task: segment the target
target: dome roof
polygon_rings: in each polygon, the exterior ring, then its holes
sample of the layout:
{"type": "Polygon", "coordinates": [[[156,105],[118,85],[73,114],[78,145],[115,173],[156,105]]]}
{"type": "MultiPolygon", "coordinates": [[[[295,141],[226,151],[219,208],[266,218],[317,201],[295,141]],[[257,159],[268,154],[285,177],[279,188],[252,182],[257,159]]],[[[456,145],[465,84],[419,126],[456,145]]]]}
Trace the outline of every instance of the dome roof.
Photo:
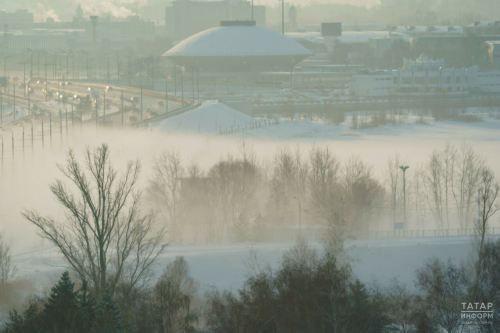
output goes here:
{"type": "Polygon", "coordinates": [[[258,62],[270,64],[282,61],[293,64],[298,62],[313,54],[311,52],[292,39],[278,32],[268,29],[251,25],[230,25],[217,27],[206,30],[192,36],[184,40],[176,45],[163,55],[182,65],[199,67],[206,66],[216,66],[218,61],[214,58],[219,58],[221,65],[228,65],[227,60],[232,58],[233,60],[240,59],[241,64],[246,64],[258,62]]]}

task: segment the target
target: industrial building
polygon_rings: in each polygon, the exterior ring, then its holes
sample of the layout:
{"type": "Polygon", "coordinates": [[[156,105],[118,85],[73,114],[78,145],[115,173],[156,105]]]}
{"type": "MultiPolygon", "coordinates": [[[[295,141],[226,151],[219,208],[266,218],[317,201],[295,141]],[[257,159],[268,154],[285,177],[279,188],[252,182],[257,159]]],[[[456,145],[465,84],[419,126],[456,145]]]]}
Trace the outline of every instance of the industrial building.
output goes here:
{"type": "Polygon", "coordinates": [[[449,94],[458,93],[468,93],[473,91],[481,93],[500,93],[500,71],[492,70],[478,70],[478,66],[472,66],[468,68],[463,67],[459,69],[451,68],[445,68],[445,59],[430,60],[424,53],[415,61],[405,58],[403,68],[398,70],[369,72],[359,74],[354,76],[353,80],[350,84],[350,91],[352,95],[359,96],[388,96],[400,94],[436,94],[445,93],[449,94]]]}

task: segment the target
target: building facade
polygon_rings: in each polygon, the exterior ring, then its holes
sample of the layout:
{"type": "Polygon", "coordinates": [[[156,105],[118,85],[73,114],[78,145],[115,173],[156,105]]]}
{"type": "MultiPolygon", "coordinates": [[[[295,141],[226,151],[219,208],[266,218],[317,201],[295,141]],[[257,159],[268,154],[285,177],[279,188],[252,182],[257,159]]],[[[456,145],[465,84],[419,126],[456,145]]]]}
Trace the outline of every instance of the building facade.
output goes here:
{"type": "Polygon", "coordinates": [[[472,91],[483,93],[500,93],[500,71],[494,70],[478,70],[478,66],[472,66],[468,68],[463,67],[459,69],[451,68],[445,68],[445,63],[443,59],[433,60],[429,60],[426,55],[421,55],[415,62],[410,59],[404,59],[404,64],[402,69],[387,71],[367,72],[363,74],[355,75],[350,85],[350,91],[352,95],[359,96],[384,96],[412,94],[463,93],[468,93],[472,91]]]}

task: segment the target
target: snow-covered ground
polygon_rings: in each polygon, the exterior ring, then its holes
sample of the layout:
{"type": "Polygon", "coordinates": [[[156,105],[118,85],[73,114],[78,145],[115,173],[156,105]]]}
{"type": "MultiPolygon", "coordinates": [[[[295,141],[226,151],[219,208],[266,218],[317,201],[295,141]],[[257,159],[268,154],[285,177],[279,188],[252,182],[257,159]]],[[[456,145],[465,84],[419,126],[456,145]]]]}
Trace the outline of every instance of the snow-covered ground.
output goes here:
{"type": "MultiPolygon", "coordinates": [[[[410,287],[414,286],[415,270],[421,267],[428,258],[436,257],[442,260],[446,260],[450,258],[456,262],[468,259],[472,252],[471,237],[438,237],[436,238],[358,240],[348,242],[348,254],[352,262],[353,273],[363,282],[369,284],[375,281],[381,285],[386,285],[393,277],[398,277],[401,282],[405,283],[410,287]]],[[[259,243],[253,244],[236,244],[177,246],[169,246],[164,254],[159,258],[155,271],[157,276],[161,273],[164,267],[178,256],[184,256],[190,267],[192,276],[200,282],[200,296],[215,287],[220,290],[227,289],[236,290],[242,286],[246,278],[250,273],[245,265],[250,249],[254,249],[263,264],[269,264],[274,270],[279,266],[282,256],[295,243],[259,243]]],[[[18,275],[33,280],[39,289],[46,288],[55,282],[67,265],[62,255],[57,252],[55,248],[47,248],[43,250],[30,251],[13,256],[19,268],[18,275]]],[[[321,254],[323,250],[322,244],[316,242],[308,244],[321,254]]]]}
{"type": "MultiPolygon", "coordinates": [[[[285,140],[330,141],[393,140],[406,140],[415,141],[415,139],[427,141],[433,140],[456,141],[500,141],[500,119],[491,115],[487,112],[479,114],[479,110],[470,110],[470,113],[476,113],[482,117],[483,121],[475,122],[460,122],[449,120],[435,121],[430,117],[426,117],[427,124],[417,124],[417,116],[410,114],[401,117],[402,123],[395,125],[389,124],[373,128],[359,129],[352,129],[352,117],[346,114],[346,120],[339,125],[327,124],[321,120],[312,120],[306,119],[298,120],[280,119],[277,125],[264,119],[255,119],[222,103],[214,102],[204,102],[200,107],[180,115],[168,119],[154,125],[154,129],[167,132],[201,133],[211,135],[218,135],[221,130],[231,137],[245,137],[260,140],[285,140]],[[250,124],[258,124],[255,128],[249,129],[250,124]]],[[[369,121],[368,115],[364,121],[369,121]]]]}
{"type": "Polygon", "coordinates": [[[222,103],[210,101],[204,103],[199,107],[195,109],[171,118],[165,120],[155,125],[154,126],[162,131],[174,133],[184,132],[185,133],[198,133],[217,134],[221,130],[233,128],[243,127],[255,121],[253,118],[230,107],[222,103]]]}

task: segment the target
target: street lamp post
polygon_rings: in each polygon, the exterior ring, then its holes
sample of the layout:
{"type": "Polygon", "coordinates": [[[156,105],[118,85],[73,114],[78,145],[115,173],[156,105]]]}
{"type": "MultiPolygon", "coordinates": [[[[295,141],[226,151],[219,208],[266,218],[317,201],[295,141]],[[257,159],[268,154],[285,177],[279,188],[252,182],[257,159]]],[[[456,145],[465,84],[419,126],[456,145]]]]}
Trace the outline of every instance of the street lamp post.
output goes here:
{"type": "Polygon", "coordinates": [[[404,228],[406,228],[406,201],[405,184],[405,173],[409,166],[400,166],[400,168],[403,172],[403,188],[404,206],[404,228]]]}
{"type": "Polygon", "coordinates": [[[13,100],[13,118],[15,122],[16,119],[16,102],[15,104],[16,98],[16,82],[14,79],[14,83],[13,100]]]}
{"type": "Polygon", "coordinates": [[[51,149],[52,147],[52,119],[50,111],[49,114],[49,125],[50,139],[51,149]]]}
{"type": "Polygon", "coordinates": [[[59,112],[60,116],[60,138],[62,144],[62,132],[63,134],[62,127],[62,110],[61,108],[59,112]]]}
{"type": "Polygon", "coordinates": [[[4,148],[3,137],[4,136],[0,135],[1,141],[2,139],[1,150],[2,166],[2,171],[3,169],[4,153],[4,148]]]}
{"type": "Polygon", "coordinates": [[[123,130],[124,124],[124,117],[123,100],[123,88],[121,91],[121,126],[123,130]]]}
{"type": "Polygon", "coordinates": [[[12,144],[12,155],[14,161],[14,143],[13,130],[7,128],[3,128],[2,126],[2,130],[4,131],[11,132],[12,138],[11,140],[12,144]]]}
{"type": "Polygon", "coordinates": [[[293,198],[297,200],[298,200],[299,206],[299,236],[301,236],[301,202],[299,198],[294,196],[293,198]]]}
{"type": "Polygon", "coordinates": [[[26,122],[29,121],[31,125],[31,135],[32,151],[33,149],[34,142],[33,131],[33,121],[31,119],[27,118],[26,119],[22,121],[26,122]]]}

